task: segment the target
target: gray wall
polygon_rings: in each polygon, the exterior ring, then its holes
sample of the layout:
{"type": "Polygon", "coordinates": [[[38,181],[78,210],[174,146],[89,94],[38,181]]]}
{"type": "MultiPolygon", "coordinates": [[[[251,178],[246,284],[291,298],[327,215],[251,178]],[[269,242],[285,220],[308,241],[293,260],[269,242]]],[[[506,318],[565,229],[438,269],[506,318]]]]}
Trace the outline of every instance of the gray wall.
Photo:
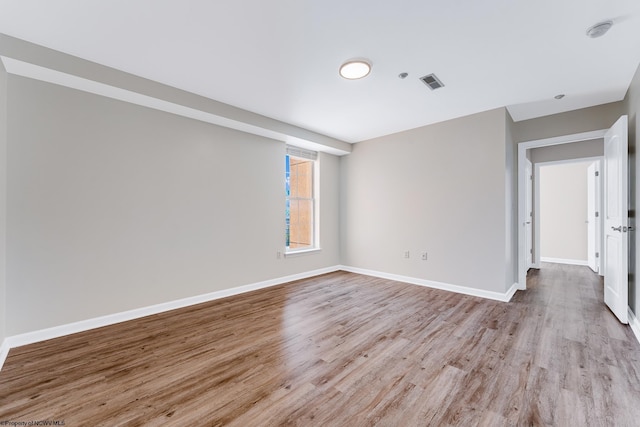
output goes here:
{"type": "Polygon", "coordinates": [[[535,148],[529,150],[531,154],[529,158],[533,164],[552,161],[567,160],[594,157],[599,157],[604,155],[604,142],[601,137],[600,139],[591,140],[558,145],[535,148]]]}
{"type": "Polygon", "coordinates": [[[284,143],[38,81],[8,75],[8,177],[7,302],[7,335],[12,335],[326,267],[339,264],[338,196],[339,192],[339,159],[330,155],[320,155],[321,252],[278,259],[275,251],[284,249],[284,143]]]}
{"type": "Polygon", "coordinates": [[[7,306],[6,301],[6,187],[7,165],[6,157],[7,147],[6,117],[7,95],[7,74],[0,60],[0,345],[6,336],[6,310],[7,306]]]}
{"type": "Polygon", "coordinates": [[[640,66],[633,79],[624,101],[625,112],[629,117],[629,139],[630,161],[629,165],[630,183],[629,189],[630,199],[630,224],[637,228],[630,243],[630,258],[629,305],[636,316],[640,315],[638,311],[640,307],[640,293],[637,289],[637,268],[640,264],[640,252],[636,249],[640,247],[640,232],[638,229],[638,223],[636,219],[637,211],[637,201],[640,200],[640,185],[637,183],[640,158],[637,154],[637,150],[640,145],[640,133],[638,132],[640,120],[640,115],[638,114],[640,110],[640,66]]]}
{"type": "Polygon", "coordinates": [[[506,224],[506,249],[505,280],[507,285],[518,282],[517,274],[518,262],[518,209],[517,186],[518,175],[517,146],[514,136],[515,132],[515,124],[509,113],[505,110],[506,119],[505,134],[505,147],[506,151],[505,166],[506,195],[505,208],[507,209],[506,216],[507,220],[506,224]]]}
{"type": "Polygon", "coordinates": [[[621,115],[626,114],[624,106],[622,102],[610,103],[583,109],[517,122],[515,127],[516,133],[516,140],[519,142],[542,139],[578,133],[606,129],[612,126],[621,115]]]}
{"type": "MultiPolygon", "coordinates": [[[[637,112],[640,105],[640,78],[637,74],[625,102],[514,123],[503,108],[355,144],[353,154],[341,159],[325,154],[320,155],[321,203],[321,252],[276,260],[275,252],[282,249],[284,193],[282,187],[283,143],[65,88],[6,74],[0,71],[0,120],[9,117],[0,137],[0,177],[0,204],[7,202],[5,227],[5,210],[0,208],[0,251],[4,251],[6,229],[6,266],[0,280],[0,338],[112,313],[340,264],[409,276],[502,293],[515,281],[516,248],[516,152],[512,143],[610,127],[620,114],[630,113],[631,147],[636,147],[637,112]],[[428,262],[418,259],[421,250],[429,251],[428,262]],[[402,257],[404,250],[412,251],[409,260],[402,257]],[[3,155],[6,144],[9,161],[3,155]]],[[[637,294],[632,282],[630,305],[638,307],[637,294]]]]}
{"type": "Polygon", "coordinates": [[[510,239],[506,231],[512,221],[507,218],[508,175],[513,171],[505,172],[505,166],[513,157],[506,148],[506,109],[497,109],[354,144],[353,153],[341,159],[341,219],[343,264],[350,266],[501,293],[513,284],[512,273],[506,272],[505,261],[513,255],[506,242],[510,239]],[[418,253],[423,250],[428,251],[428,261],[422,261],[418,253]],[[411,259],[402,258],[405,250],[411,251],[411,259]]]}

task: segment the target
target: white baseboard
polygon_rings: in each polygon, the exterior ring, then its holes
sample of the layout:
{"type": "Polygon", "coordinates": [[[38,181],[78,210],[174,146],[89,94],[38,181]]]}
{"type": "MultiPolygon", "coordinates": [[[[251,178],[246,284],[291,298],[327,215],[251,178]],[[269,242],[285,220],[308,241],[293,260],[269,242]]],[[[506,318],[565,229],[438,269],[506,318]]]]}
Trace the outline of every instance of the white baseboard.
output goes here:
{"type": "Polygon", "coordinates": [[[518,289],[518,283],[514,283],[507,292],[503,293],[482,290],[421,279],[346,266],[334,266],[269,280],[172,301],[113,314],[89,319],[49,328],[7,337],[5,339],[0,347],[0,370],[11,348],[17,347],[114,324],[136,319],[147,316],[244,293],[341,270],[371,276],[468,295],[506,302],[510,300],[518,289]]]}
{"type": "Polygon", "coordinates": [[[509,301],[518,289],[518,284],[514,283],[509,290],[504,293],[483,290],[456,285],[399,275],[342,265],[340,269],[345,271],[370,276],[412,284],[437,289],[494,300],[505,302],[509,301]]]}
{"type": "Polygon", "coordinates": [[[541,262],[545,262],[563,264],[575,265],[584,266],[588,266],[588,261],[584,260],[567,259],[559,258],[545,257],[541,257],[541,262]]]}
{"type": "Polygon", "coordinates": [[[505,298],[504,302],[508,302],[512,299],[518,289],[519,291],[520,289],[519,283],[515,282],[514,282],[512,286],[509,288],[505,294],[506,300],[505,298]]]}
{"type": "Polygon", "coordinates": [[[628,314],[629,324],[638,342],[640,342],[640,321],[629,307],[628,312],[628,314]]]}
{"type": "Polygon", "coordinates": [[[89,319],[36,331],[10,336],[5,339],[0,348],[0,368],[1,370],[10,349],[13,348],[101,327],[115,324],[147,316],[227,297],[265,288],[341,270],[339,265],[287,276],[237,287],[222,290],[187,298],[167,302],[104,316],[89,319]]]}
{"type": "Polygon", "coordinates": [[[10,348],[8,343],[6,339],[5,338],[0,346],[0,369],[2,369],[2,367],[8,355],[10,348]]]}

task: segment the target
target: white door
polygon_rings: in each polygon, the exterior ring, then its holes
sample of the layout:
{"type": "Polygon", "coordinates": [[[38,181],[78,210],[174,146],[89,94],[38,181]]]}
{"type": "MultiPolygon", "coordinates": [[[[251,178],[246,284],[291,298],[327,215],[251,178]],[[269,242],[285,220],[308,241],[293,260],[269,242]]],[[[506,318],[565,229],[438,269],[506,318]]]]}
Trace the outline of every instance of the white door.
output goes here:
{"type": "Polygon", "coordinates": [[[604,280],[605,285],[604,298],[606,304],[622,323],[628,323],[628,204],[627,196],[628,160],[627,115],[620,118],[605,135],[604,144],[605,163],[604,168],[604,248],[605,252],[604,267],[605,271],[604,280]]]}
{"type": "Polygon", "coordinates": [[[525,173],[526,177],[526,193],[525,197],[526,209],[525,234],[526,244],[525,248],[526,252],[526,269],[532,268],[533,264],[533,235],[532,233],[533,229],[532,225],[533,217],[532,213],[533,209],[533,183],[532,164],[530,160],[526,159],[525,173]]]}
{"type": "Polygon", "coordinates": [[[600,273],[601,267],[601,246],[600,195],[601,191],[600,186],[600,161],[595,161],[588,167],[587,178],[587,235],[588,257],[588,265],[595,273],[600,273]]]}

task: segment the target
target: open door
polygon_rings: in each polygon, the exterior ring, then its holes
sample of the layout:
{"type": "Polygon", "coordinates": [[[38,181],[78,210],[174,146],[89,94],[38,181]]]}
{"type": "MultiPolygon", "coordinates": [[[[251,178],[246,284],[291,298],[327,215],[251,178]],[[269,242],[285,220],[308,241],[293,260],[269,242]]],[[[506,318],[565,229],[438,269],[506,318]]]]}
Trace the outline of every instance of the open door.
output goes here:
{"type": "Polygon", "coordinates": [[[604,266],[605,273],[604,278],[604,299],[606,304],[622,323],[628,323],[628,201],[627,197],[628,183],[628,156],[627,115],[618,118],[618,120],[605,135],[604,142],[604,190],[604,249],[605,253],[604,266]]]}

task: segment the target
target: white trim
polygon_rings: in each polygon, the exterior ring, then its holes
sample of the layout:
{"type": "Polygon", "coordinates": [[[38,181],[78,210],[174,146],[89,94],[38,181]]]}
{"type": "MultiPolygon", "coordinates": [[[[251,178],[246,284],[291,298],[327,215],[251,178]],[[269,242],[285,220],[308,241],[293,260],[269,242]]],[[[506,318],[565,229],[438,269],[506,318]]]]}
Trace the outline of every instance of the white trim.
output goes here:
{"type": "Polygon", "coordinates": [[[522,142],[518,143],[518,246],[518,276],[519,289],[526,290],[526,276],[528,268],[526,268],[526,249],[525,232],[526,212],[525,188],[526,184],[525,169],[525,161],[528,149],[547,146],[598,139],[603,138],[608,129],[593,131],[542,139],[522,142]]]}
{"type": "Polygon", "coordinates": [[[628,308],[628,316],[629,324],[638,342],[640,343],[640,321],[635,315],[631,309],[632,308],[628,308]]]}
{"type": "Polygon", "coordinates": [[[558,145],[575,142],[580,142],[590,140],[599,139],[604,137],[608,129],[598,130],[554,137],[535,140],[531,140],[518,143],[518,148],[527,149],[547,146],[558,145]]]}
{"type": "Polygon", "coordinates": [[[284,253],[285,258],[294,256],[308,254],[322,251],[322,249],[318,247],[319,248],[314,248],[295,250],[290,250],[286,251],[286,249],[284,253]]]}
{"type": "Polygon", "coordinates": [[[535,202],[535,188],[533,180],[534,174],[534,168],[533,164],[529,159],[525,159],[525,173],[527,173],[525,191],[525,208],[528,212],[527,217],[530,226],[530,230],[527,230],[527,226],[525,224],[525,250],[526,258],[530,258],[530,262],[525,261],[525,267],[527,270],[535,267],[537,258],[538,247],[534,238],[535,224],[535,219],[537,216],[537,211],[534,215],[534,210],[537,205],[535,202]],[[535,254],[532,249],[536,248],[535,254]]]}
{"type": "Polygon", "coordinates": [[[534,236],[533,236],[535,251],[533,258],[533,262],[534,268],[541,269],[541,206],[540,199],[541,201],[540,186],[540,167],[537,163],[533,165],[533,188],[534,186],[533,203],[534,216],[533,221],[533,230],[534,236]]]}
{"type": "Polygon", "coordinates": [[[127,321],[172,310],[257,290],[341,270],[338,265],[283,277],[213,292],[158,304],[72,323],[12,336],[5,338],[0,353],[0,360],[4,361],[1,356],[8,354],[9,349],[67,335],[127,321]]]}
{"type": "Polygon", "coordinates": [[[508,302],[512,299],[515,294],[518,289],[519,291],[519,284],[516,282],[514,282],[505,294],[505,298],[504,302],[508,302]]]}
{"type": "Polygon", "coordinates": [[[399,275],[343,265],[339,268],[344,271],[401,282],[411,284],[452,292],[504,302],[508,302],[515,293],[519,285],[515,283],[504,293],[495,292],[461,286],[428,280],[399,275]]]}
{"type": "Polygon", "coordinates": [[[592,163],[599,160],[604,160],[604,156],[592,156],[588,157],[582,157],[569,159],[538,162],[535,163],[535,165],[546,166],[553,166],[566,164],[583,163],[592,163]]]}
{"type": "Polygon", "coordinates": [[[7,339],[4,339],[1,345],[0,346],[0,370],[1,370],[6,359],[8,355],[10,348],[7,339]]]}
{"type": "MultiPolygon", "coordinates": [[[[311,201],[313,214],[312,221],[312,229],[313,241],[311,247],[301,248],[290,248],[289,246],[285,246],[285,258],[289,256],[314,252],[321,250],[320,233],[320,176],[320,162],[319,158],[312,159],[305,157],[299,157],[302,161],[310,162],[312,167],[312,172],[311,176],[312,182],[312,194],[310,198],[298,198],[301,200],[311,201]]],[[[296,158],[296,155],[290,153],[287,147],[287,157],[292,158],[290,157],[296,158]]],[[[287,201],[290,201],[295,198],[291,197],[291,194],[287,194],[287,201]]]]}
{"type": "Polygon", "coordinates": [[[586,260],[567,259],[561,258],[545,257],[541,257],[541,261],[544,262],[561,264],[565,264],[583,266],[588,266],[588,261],[586,260]]]}

